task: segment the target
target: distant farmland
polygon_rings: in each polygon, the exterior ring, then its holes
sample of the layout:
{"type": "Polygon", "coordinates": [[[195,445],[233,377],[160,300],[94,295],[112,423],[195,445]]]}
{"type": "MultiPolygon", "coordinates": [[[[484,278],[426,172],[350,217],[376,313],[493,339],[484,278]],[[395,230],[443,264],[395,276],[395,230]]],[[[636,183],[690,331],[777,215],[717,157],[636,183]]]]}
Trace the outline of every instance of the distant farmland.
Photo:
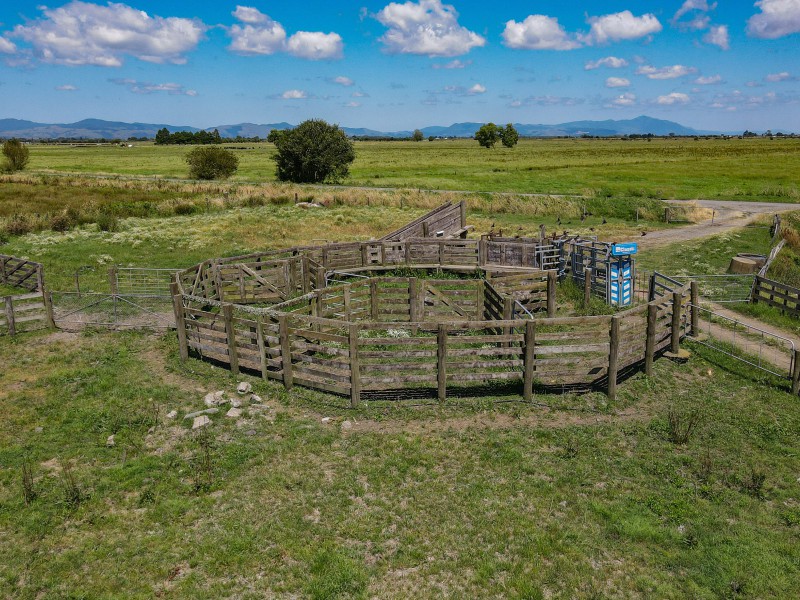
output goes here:
{"type": "MultiPolygon", "coordinates": [[[[800,139],[705,139],[677,138],[646,140],[592,140],[586,139],[524,140],[514,149],[498,148],[487,150],[468,140],[439,140],[432,142],[357,142],[357,156],[347,185],[454,190],[597,195],[638,197],[800,201],[800,139]]],[[[36,145],[32,147],[30,170],[34,172],[95,173],[135,176],[185,178],[188,171],[183,159],[189,148],[182,146],[155,146],[149,143],[135,143],[133,147],[95,146],[54,146],[36,145]]],[[[274,180],[273,146],[269,144],[244,144],[226,144],[240,155],[240,169],[233,182],[261,182],[274,180]]]]}

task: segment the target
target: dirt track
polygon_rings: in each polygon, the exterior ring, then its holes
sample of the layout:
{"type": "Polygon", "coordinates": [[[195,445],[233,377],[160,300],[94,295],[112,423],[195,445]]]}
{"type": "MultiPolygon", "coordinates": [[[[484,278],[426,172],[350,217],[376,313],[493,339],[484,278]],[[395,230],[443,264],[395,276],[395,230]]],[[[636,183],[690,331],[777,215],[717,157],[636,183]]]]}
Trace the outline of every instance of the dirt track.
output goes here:
{"type": "Polygon", "coordinates": [[[743,227],[753,222],[761,216],[796,210],[800,210],[800,204],[749,202],[702,200],[692,201],[667,201],[671,204],[678,205],[692,205],[715,211],[714,217],[698,223],[674,229],[662,230],[648,233],[638,240],[640,247],[650,248],[717,235],[743,227]]]}

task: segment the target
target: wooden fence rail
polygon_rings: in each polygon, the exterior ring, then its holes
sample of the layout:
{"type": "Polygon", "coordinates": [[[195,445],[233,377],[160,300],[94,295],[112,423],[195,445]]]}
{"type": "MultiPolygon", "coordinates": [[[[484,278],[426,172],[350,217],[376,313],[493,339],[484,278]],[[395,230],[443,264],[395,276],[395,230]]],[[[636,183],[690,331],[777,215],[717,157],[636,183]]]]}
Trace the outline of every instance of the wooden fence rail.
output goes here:
{"type": "Polygon", "coordinates": [[[760,276],[756,276],[751,296],[751,303],[762,303],[779,309],[784,313],[794,317],[800,317],[800,289],[777,282],[760,276]]]}
{"type": "Polygon", "coordinates": [[[23,294],[5,296],[2,300],[3,308],[0,314],[0,334],[14,335],[26,331],[31,331],[48,327],[54,327],[52,297],[45,289],[43,269],[42,264],[20,258],[6,255],[0,255],[0,283],[10,287],[18,288],[27,292],[23,294]]]}

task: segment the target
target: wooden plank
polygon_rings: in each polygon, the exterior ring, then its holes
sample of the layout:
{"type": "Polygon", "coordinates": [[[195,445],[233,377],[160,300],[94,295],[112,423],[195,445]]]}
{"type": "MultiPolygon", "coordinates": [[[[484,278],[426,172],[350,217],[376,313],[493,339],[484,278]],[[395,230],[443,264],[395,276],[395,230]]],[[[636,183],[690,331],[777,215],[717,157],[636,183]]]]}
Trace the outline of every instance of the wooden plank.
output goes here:
{"type": "Polygon", "coordinates": [[[437,393],[439,401],[446,401],[447,372],[446,368],[447,352],[447,329],[445,325],[440,324],[437,329],[437,375],[438,389],[437,393]]]}
{"type": "Polygon", "coordinates": [[[609,349],[608,362],[608,381],[607,394],[610,399],[614,399],[616,395],[618,368],[619,338],[619,328],[621,316],[615,315],[611,321],[609,349]]]}
{"type": "Polygon", "coordinates": [[[535,321],[530,321],[526,323],[524,350],[524,365],[523,388],[523,398],[525,402],[531,402],[533,395],[533,383],[535,368],[535,361],[536,325],[535,321]]]}

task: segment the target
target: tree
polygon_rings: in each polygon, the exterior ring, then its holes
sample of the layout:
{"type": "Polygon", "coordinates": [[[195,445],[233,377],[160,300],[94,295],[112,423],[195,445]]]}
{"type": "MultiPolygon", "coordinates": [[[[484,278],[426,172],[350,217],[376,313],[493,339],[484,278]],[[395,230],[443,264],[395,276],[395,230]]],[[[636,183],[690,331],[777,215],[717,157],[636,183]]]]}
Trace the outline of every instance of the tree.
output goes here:
{"type": "Polygon", "coordinates": [[[285,133],[285,130],[272,129],[269,133],[267,137],[267,142],[271,143],[276,144],[278,139],[285,133]]]}
{"type": "Polygon", "coordinates": [[[493,148],[500,138],[499,129],[495,124],[490,122],[490,123],[483,125],[475,134],[475,138],[482,147],[493,148]]]}
{"type": "Polygon", "coordinates": [[[349,166],[355,158],[354,144],[337,125],[331,125],[323,120],[313,119],[302,123],[294,129],[285,131],[275,142],[277,152],[274,157],[277,166],[276,173],[279,180],[300,183],[338,182],[349,176],[349,166]]]}
{"type": "Polygon", "coordinates": [[[17,139],[8,139],[3,145],[2,152],[6,159],[6,169],[11,172],[24,170],[29,161],[29,149],[21,142],[17,139]]]}
{"type": "Polygon", "coordinates": [[[505,128],[500,131],[500,136],[503,146],[510,148],[515,146],[519,140],[519,134],[512,124],[508,123],[505,128]]]}
{"type": "Polygon", "coordinates": [[[165,145],[170,143],[170,131],[166,128],[162,128],[156,133],[155,140],[155,145],[165,145]]]}
{"type": "Polygon", "coordinates": [[[196,147],[187,154],[185,159],[190,168],[189,172],[190,178],[207,180],[220,179],[226,179],[232,175],[237,171],[239,159],[233,152],[220,147],[211,146],[213,147],[196,147]]]}
{"type": "Polygon", "coordinates": [[[415,142],[420,142],[424,139],[424,135],[422,131],[418,129],[415,129],[413,133],[411,139],[415,142]]]}

